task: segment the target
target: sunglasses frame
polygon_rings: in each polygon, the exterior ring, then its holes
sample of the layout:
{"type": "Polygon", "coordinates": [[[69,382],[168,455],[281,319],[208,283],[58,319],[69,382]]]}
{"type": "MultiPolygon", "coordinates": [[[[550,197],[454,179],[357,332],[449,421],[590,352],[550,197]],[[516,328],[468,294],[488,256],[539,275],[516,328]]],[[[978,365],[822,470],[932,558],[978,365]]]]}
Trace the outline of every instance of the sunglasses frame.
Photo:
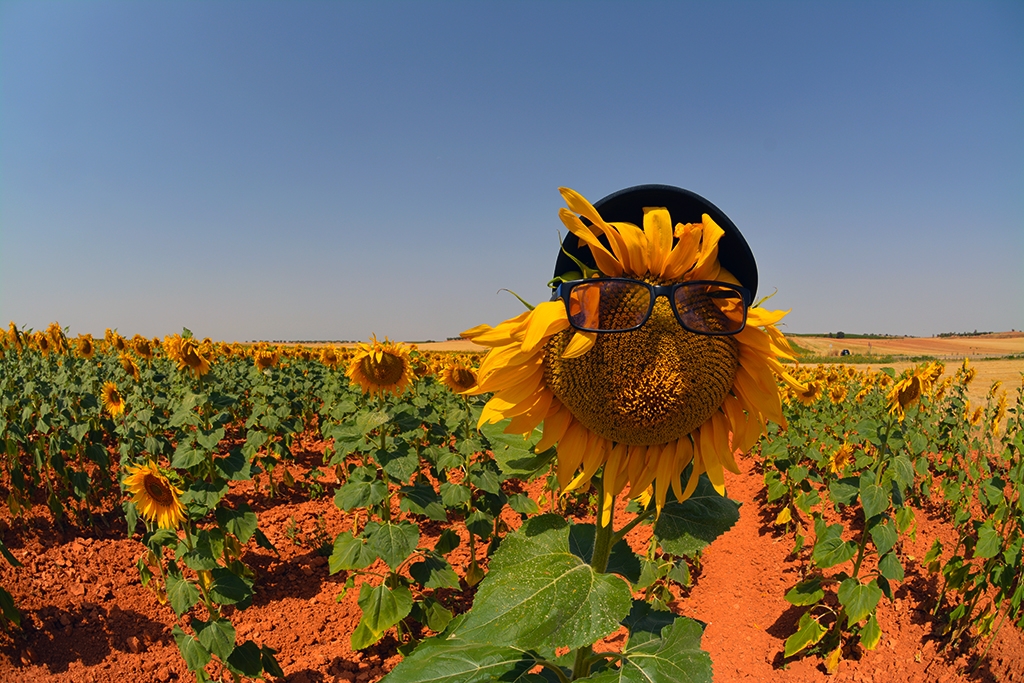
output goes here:
{"type": "Polygon", "coordinates": [[[642,327],[649,319],[658,297],[665,296],[668,300],[671,308],[680,326],[692,333],[709,336],[730,336],[739,333],[745,328],[748,310],[751,302],[751,295],[748,289],[742,286],[714,280],[698,280],[666,285],[655,285],[639,280],[617,277],[602,277],[561,282],[553,293],[552,300],[561,299],[565,306],[569,323],[574,329],[585,332],[613,333],[634,331],[642,327]],[[651,292],[649,307],[640,323],[628,328],[609,330],[586,328],[573,323],[570,305],[570,294],[578,285],[599,283],[600,282],[619,282],[642,285],[651,292]],[[674,295],[678,289],[691,287],[701,285],[716,285],[735,291],[740,294],[743,305],[743,322],[737,330],[724,332],[710,332],[691,329],[684,321],[677,307],[674,295]]]}

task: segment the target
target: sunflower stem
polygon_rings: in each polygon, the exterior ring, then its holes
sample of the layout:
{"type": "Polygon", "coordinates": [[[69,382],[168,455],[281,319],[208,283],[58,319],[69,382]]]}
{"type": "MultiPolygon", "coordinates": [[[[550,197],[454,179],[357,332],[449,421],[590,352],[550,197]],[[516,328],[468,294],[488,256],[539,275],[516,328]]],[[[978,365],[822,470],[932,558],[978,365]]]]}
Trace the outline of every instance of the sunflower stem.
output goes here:
{"type": "MultiPolygon", "coordinates": [[[[616,541],[615,537],[613,516],[615,500],[613,496],[610,502],[611,508],[607,526],[603,524],[605,499],[603,475],[597,486],[598,501],[596,514],[595,535],[594,547],[590,564],[595,572],[604,573],[607,569],[612,547],[616,541]]],[[[593,661],[593,653],[592,644],[577,649],[573,668],[572,681],[588,677],[593,661]]]]}

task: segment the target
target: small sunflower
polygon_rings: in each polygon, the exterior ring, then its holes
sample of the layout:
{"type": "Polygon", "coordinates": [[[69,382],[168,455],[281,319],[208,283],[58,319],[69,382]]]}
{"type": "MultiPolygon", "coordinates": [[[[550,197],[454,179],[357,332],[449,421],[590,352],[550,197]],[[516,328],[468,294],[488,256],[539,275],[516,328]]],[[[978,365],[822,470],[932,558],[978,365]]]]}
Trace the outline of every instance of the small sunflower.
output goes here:
{"type": "Polygon", "coordinates": [[[125,402],[115,383],[109,381],[104,383],[101,392],[101,399],[105,410],[112,416],[116,416],[122,414],[125,408],[125,402]]]}
{"type": "Polygon", "coordinates": [[[93,357],[95,352],[95,347],[91,335],[87,334],[85,335],[79,335],[76,341],[76,352],[78,356],[85,359],[89,359],[93,357]]]}
{"type": "Polygon", "coordinates": [[[408,346],[385,339],[383,343],[379,342],[374,335],[370,344],[360,344],[345,373],[352,382],[358,385],[364,393],[379,395],[387,393],[400,394],[409,386],[413,379],[413,370],[408,346]]]}
{"type": "Polygon", "coordinates": [[[327,346],[322,348],[320,355],[320,360],[322,364],[332,369],[336,369],[341,364],[342,360],[337,351],[333,346],[327,346]]]}
{"type": "Polygon", "coordinates": [[[848,464],[853,461],[854,450],[854,446],[848,443],[843,443],[836,452],[831,455],[828,462],[828,468],[831,473],[835,475],[840,475],[848,464]]]}
{"type": "Polygon", "coordinates": [[[848,387],[846,384],[836,383],[831,386],[829,390],[829,399],[832,404],[841,404],[846,400],[848,392],[848,387]]]}
{"type": "Polygon", "coordinates": [[[455,393],[460,393],[467,392],[475,386],[477,381],[477,375],[475,370],[470,365],[458,360],[453,360],[444,366],[439,375],[441,382],[455,393]]]}
{"type": "Polygon", "coordinates": [[[796,391],[795,396],[804,406],[810,406],[814,404],[823,393],[821,384],[817,381],[810,381],[802,389],[796,391]]]}
{"type": "Polygon", "coordinates": [[[131,346],[135,353],[145,360],[151,360],[153,357],[153,345],[150,340],[140,335],[135,335],[131,341],[131,346]]]}
{"type": "Polygon", "coordinates": [[[138,366],[133,358],[127,353],[122,353],[119,357],[120,362],[125,372],[132,377],[135,381],[139,381],[140,377],[140,372],[138,366]]]}
{"type": "Polygon", "coordinates": [[[905,413],[908,408],[917,403],[925,391],[925,384],[921,377],[915,373],[904,379],[897,382],[888,395],[889,407],[889,413],[896,415],[901,422],[905,417],[905,413]]]}
{"type": "Polygon", "coordinates": [[[165,338],[164,343],[165,352],[169,358],[177,363],[179,370],[191,370],[197,377],[201,377],[209,372],[212,355],[212,344],[205,342],[201,344],[192,337],[184,337],[176,334],[165,338]]]}
{"type": "Polygon", "coordinates": [[[10,321],[9,326],[9,331],[8,335],[12,344],[19,353],[24,349],[24,342],[21,333],[13,321],[10,321]]]}
{"type": "Polygon", "coordinates": [[[42,355],[47,356],[53,350],[53,346],[48,335],[42,332],[36,332],[33,336],[33,342],[42,354],[42,355]]]}
{"type": "Polygon", "coordinates": [[[63,329],[58,322],[53,322],[47,327],[46,335],[48,336],[54,350],[59,353],[67,353],[69,349],[67,338],[63,329]]]}
{"type": "Polygon", "coordinates": [[[149,462],[141,465],[130,465],[125,468],[127,474],[123,481],[123,486],[133,496],[132,500],[141,515],[146,519],[156,523],[159,528],[174,530],[185,520],[185,509],[179,498],[182,493],[154,463],[149,462]]]}
{"type": "MultiPolygon", "coordinates": [[[[765,429],[767,420],[785,425],[776,375],[801,392],[806,389],[787,373],[778,358],[793,358],[788,342],[774,326],[786,313],[750,306],[743,331],[723,337],[685,330],[665,297],[655,298],[648,319],[636,328],[629,324],[640,308],[631,298],[585,294],[569,303],[584,328],[599,318],[628,331],[608,333],[575,330],[562,300],[547,301],[493,328],[485,324],[463,332],[462,336],[490,349],[479,367],[477,384],[468,394],[494,393],[481,413],[480,425],[512,418],[507,433],[528,434],[543,423],[543,435],[536,447],[537,453],[557,444],[557,476],[562,491],[587,486],[598,469],[604,466],[604,514],[610,514],[610,501],[629,484],[630,497],[640,497],[653,486],[653,498],[660,513],[671,487],[679,501],[690,497],[704,472],[721,495],[725,491],[723,470],[740,473],[733,453],[748,451],[765,429]],[[691,474],[684,486],[680,475],[692,462],[691,474]]],[[[567,279],[583,279],[594,273],[607,278],[633,278],[655,285],[708,281],[741,284],[719,261],[719,241],[727,233],[705,212],[700,223],[673,223],[668,208],[643,203],[642,228],[630,222],[607,222],[593,205],[573,190],[560,189],[568,207],[559,216],[574,237],[565,240],[587,246],[597,269],[586,268],[567,279]]],[[[703,310],[712,324],[732,313],[709,297],[703,310]]]]}
{"type": "Polygon", "coordinates": [[[253,349],[252,355],[255,367],[262,371],[275,366],[279,362],[280,354],[277,350],[269,347],[257,347],[253,349]]]}

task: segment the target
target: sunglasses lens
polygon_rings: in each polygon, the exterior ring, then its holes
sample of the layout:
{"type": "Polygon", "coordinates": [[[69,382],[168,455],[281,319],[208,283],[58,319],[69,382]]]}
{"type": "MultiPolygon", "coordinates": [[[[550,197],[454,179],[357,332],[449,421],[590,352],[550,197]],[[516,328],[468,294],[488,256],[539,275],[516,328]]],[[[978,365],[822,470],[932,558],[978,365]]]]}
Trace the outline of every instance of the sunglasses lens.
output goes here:
{"type": "Polygon", "coordinates": [[[570,292],[569,297],[568,311],[570,322],[574,328],[590,331],[617,331],[626,330],[641,326],[650,307],[651,291],[645,283],[615,280],[600,280],[593,282],[583,282],[575,285],[570,292]]]}
{"type": "Polygon", "coordinates": [[[741,290],[725,284],[711,283],[683,284],[675,290],[674,304],[684,327],[693,332],[705,334],[725,334],[736,333],[744,327],[746,315],[746,306],[741,290]]]}

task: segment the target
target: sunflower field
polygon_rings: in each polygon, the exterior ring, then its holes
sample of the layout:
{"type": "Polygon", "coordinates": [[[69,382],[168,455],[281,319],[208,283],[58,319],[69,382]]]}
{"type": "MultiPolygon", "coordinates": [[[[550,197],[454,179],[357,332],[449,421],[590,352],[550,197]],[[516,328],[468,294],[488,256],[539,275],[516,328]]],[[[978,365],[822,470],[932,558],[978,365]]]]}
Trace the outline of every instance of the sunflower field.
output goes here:
{"type": "MultiPolygon", "coordinates": [[[[718,474],[699,471],[691,448],[687,464],[658,484],[662,449],[647,458],[613,448],[596,464],[564,448],[533,424],[515,424],[516,415],[498,414],[479,373],[489,362],[482,354],[430,352],[376,338],[355,348],[226,344],[197,339],[188,331],[161,339],[71,336],[56,323],[38,333],[11,324],[0,345],[3,464],[0,486],[8,511],[0,531],[5,578],[24,571],[17,554],[30,511],[44,505],[55,527],[84,536],[102,531],[135,540],[137,578],[161,608],[185,668],[198,680],[282,679],[281,649],[241,635],[235,624],[262,592],[260,558],[278,552],[252,502],[299,496],[341,515],[344,529],[329,534],[326,525],[289,536],[322,559],[339,595],[357,595],[358,624],[343,636],[353,653],[391,642],[400,658],[385,681],[639,681],[712,680],[712,661],[701,647],[702,623],[673,611],[673,600],[699,576],[702,551],[739,519],[739,505],[719,492],[718,474]],[[292,473],[298,443],[312,439],[324,444],[314,468],[298,481],[292,473]]],[[[955,543],[934,542],[923,562],[942,588],[930,611],[943,625],[943,639],[984,649],[1003,627],[1024,627],[1024,420],[1020,412],[1022,389],[992,388],[983,404],[971,405],[967,394],[974,372],[966,361],[950,373],[939,363],[926,363],[898,375],[889,368],[869,373],[842,366],[791,367],[780,386],[782,414],[769,421],[750,452],[764,480],[764,499],[777,539],[787,539],[805,569],[784,596],[802,615],[785,642],[785,658],[818,657],[830,672],[855,650],[868,658],[886,635],[877,607],[893,597],[911,560],[902,550],[922,514],[943,515],[958,531],[955,543]]],[[[0,582],[0,620],[12,644],[28,638],[36,619],[0,582]]],[[[514,401],[496,404],[511,413],[514,401]]]]}

